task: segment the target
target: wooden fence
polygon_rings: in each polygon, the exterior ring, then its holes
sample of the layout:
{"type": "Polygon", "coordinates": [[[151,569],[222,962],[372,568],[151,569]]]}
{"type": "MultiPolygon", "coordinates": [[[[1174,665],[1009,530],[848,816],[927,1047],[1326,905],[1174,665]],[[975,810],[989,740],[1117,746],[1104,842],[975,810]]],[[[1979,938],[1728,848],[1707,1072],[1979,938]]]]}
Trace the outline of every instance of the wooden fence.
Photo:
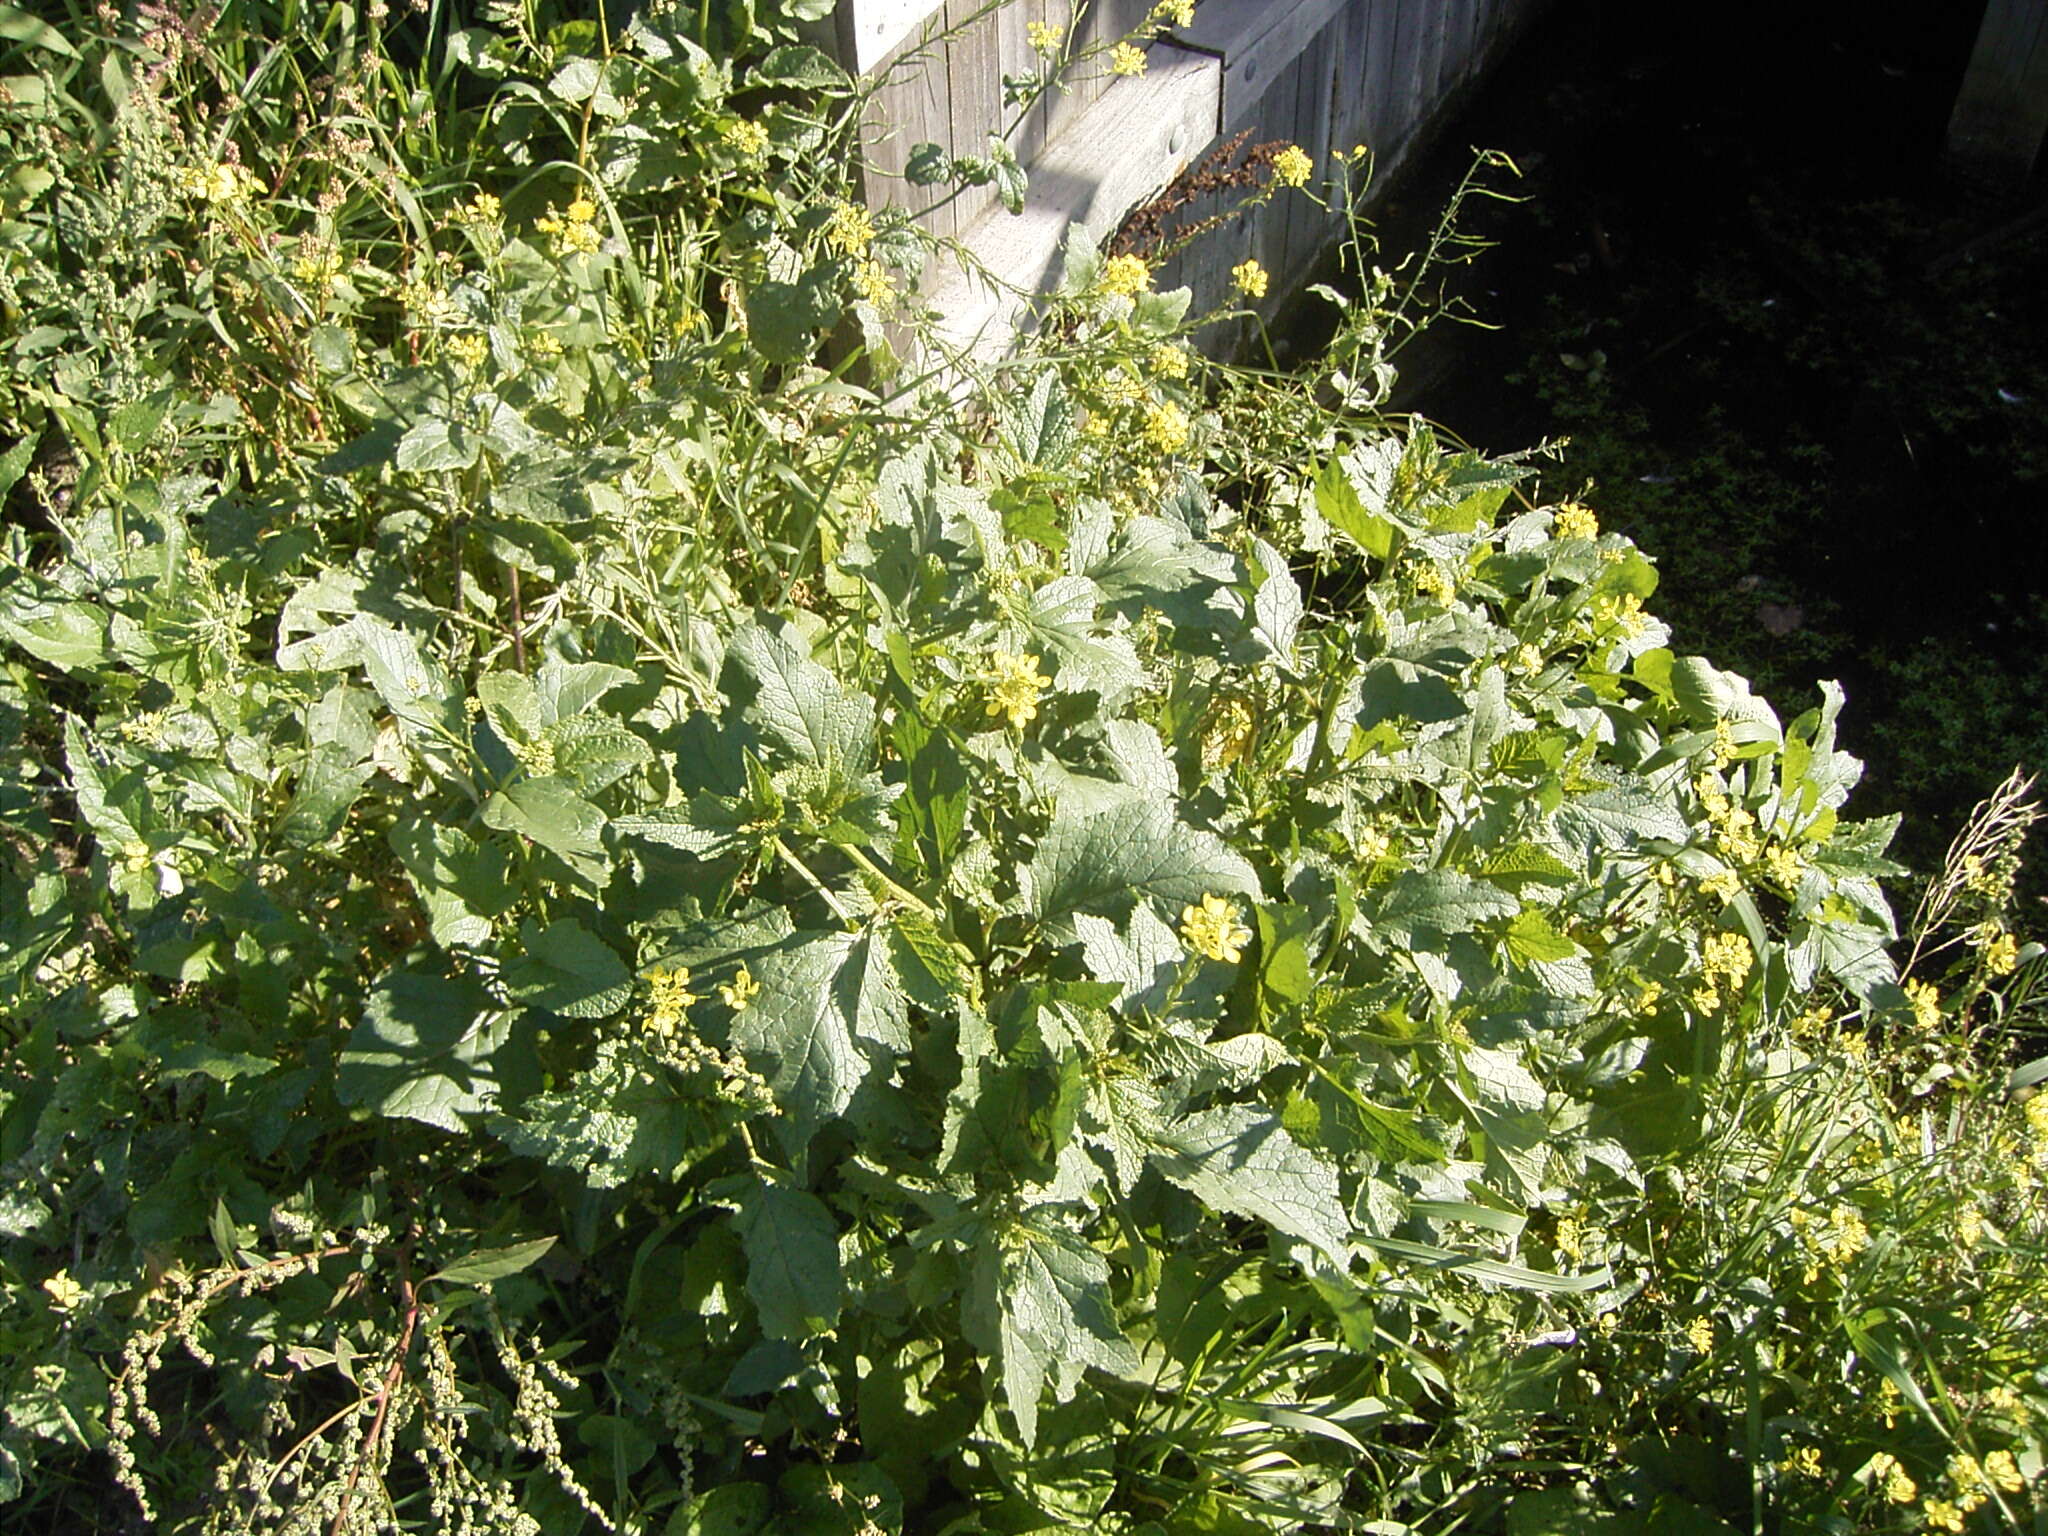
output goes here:
{"type": "MultiPolygon", "coordinates": [[[[1075,14],[1065,0],[843,0],[836,22],[841,59],[880,82],[869,118],[867,196],[872,205],[905,207],[938,236],[961,241],[1002,283],[993,287],[949,263],[928,274],[925,285],[951,343],[988,355],[1009,345],[1019,301],[1003,290],[1042,291],[1057,281],[1070,226],[1106,232],[1212,150],[1247,132],[1251,143],[1290,140],[1313,157],[1311,188],[1332,210],[1290,192],[1248,216],[1232,218],[1159,271],[1159,286],[1191,285],[1198,309],[1222,300],[1231,268],[1252,257],[1272,275],[1263,309],[1277,309],[1342,231],[1332,190],[1333,152],[1369,145],[1383,188],[1452,98],[1494,60],[1540,0],[1199,0],[1192,22],[1150,43],[1143,74],[1117,77],[1098,59],[1070,70],[1059,89],[1025,114],[1004,104],[1004,79],[1043,67],[1030,42],[1032,23],[1074,28],[1076,51],[1122,38],[1146,22],[1153,0],[1095,0],[1075,14]],[[911,184],[903,174],[917,144],[937,144],[949,155],[980,154],[997,132],[1031,174],[1023,213],[1005,211],[992,187],[953,196],[911,184]]],[[[1196,219],[1230,205],[1220,193],[1182,214],[1196,219]]]]}

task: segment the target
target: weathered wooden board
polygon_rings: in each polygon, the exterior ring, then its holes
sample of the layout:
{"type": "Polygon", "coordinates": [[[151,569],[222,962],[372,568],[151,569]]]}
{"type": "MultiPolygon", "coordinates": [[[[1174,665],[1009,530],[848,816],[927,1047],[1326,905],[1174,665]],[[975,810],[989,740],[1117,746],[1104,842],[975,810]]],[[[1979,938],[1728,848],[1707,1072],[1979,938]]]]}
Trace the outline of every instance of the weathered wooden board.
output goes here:
{"type": "Polygon", "coordinates": [[[1282,130],[1269,131],[1261,124],[1273,117],[1266,104],[1274,80],[1304,52],[1354,0],[1206,0],[1196,10],[1193,26],[1175,32],[1176,39],[1217,54],[1224,62],[1223,106],[1220,133],[1227,137],[1252,126],[1258,138],[1289,136],[1282,130]]]}
{"type": "Polygon", "coordinates": [[[2048,0],[1989,0],[1948,129],[1948,150],[1953,160],[1969,173],[2014,186],[2025,182],[2048,134],[2048,0]]]}
{"type": "Polygon", "coordinates": [[[940,314],[939,329],[943,345],[975,358],[992,358],[1008,347],[1018,313],[1032,294],[1055,287],[1062,270],[1064,242],[1075,225],[1102,236],[1114,230],[1126,213],[1171,179],[1213,135],[1220,96],[1221,64],[1209,56],[1160,44],[1154,48],[1146,75],[1120,80],[1048,142],[1032,168],[1030,191],[1020,216],[992,206],[968,227],[961,237],[983,271],[947,261],[926,275],[923,297],[940,314]]]}
{"type": "Polygon", "coordinates": [[[937,142],[952,150],[948,67],[945,44],[938,34],[944,8],[930,20],[933,40],[915,39],[884,65],[880,82],[870,102],[864,132],[866,171],[862,193],[872,206],[906,208],[942,239],[958,234],[957,216],[952,205],[944,202],[946,188],[913,187],[903,175],[911,149],[921,142],[937,142]]]}
{"type": "Polygon", "coordinates": [[[941,11],[944,0],[848,0],[838,11],[841,57],[856,74],[868,74],[911,41],[929,19],[941,11]]]}
{"type": "MultiPolygon", "coordinates": [[[[1247,129],[1255,141],[1292,140],[1310,154],[1326,209],[1300,192],[1283,191],[1262,210],[1230,218],[1157,272],[1160,286],[1189,285],[1198,311],[1231,300],[1230,269],[1252,256],[1272,274],[1262,312],[1275,310],[1342,230],[1333,151],[1370,146],[1381,187],[1421,140],[1426,123],[1497,54],[1538,0],[1199,0],[1193,23],[1148,48],[1148,70],[1136,78],[1114,78],[1101,54],[1070,66],[1058,92],[1029,113],[1005,104],[1003,79],[1045,67],[1030,45],[1030,23],[1075,24],[1074,51],[1103,47],[1145,25],[1156,0],[1099,0],[1076,11],[1065,0],[843,0],[858,14],[839,31],[864,49],[894,34],[872,116],[894,130],[872,140],[869,200],[908,208],[938,236],[959,238],[972,255],[929,276],[925,295],[945,316],[946,344],[987,353],[1006,343],[1023,294],[1056,280],[1065,232],[1077,221],[1101,234],[1208,149],[1247,129]],[[912,189],[901,176],[911,145],[936,141],[952,154],[985,154],[990,133],[1001,133],[1031,173],[1031,193],[1021,218],[1004,213],[989,187],[946,199],[943,189],[912,189]]],[[[1228,212],[1244,195],[1231,189],[1178,212],[1182,226],[1228,212]]],[[[1993,0],[1994,5],[2044,7],[2048,0],[1993,0]]]]}

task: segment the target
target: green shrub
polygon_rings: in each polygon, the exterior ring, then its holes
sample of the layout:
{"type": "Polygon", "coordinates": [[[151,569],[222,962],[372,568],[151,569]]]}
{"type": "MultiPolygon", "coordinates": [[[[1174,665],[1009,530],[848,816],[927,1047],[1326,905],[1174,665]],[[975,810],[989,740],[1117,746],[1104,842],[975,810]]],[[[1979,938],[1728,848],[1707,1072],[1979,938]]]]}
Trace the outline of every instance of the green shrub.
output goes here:
{"type": "Polygon", "coordinates": [[[1880,1445],[1933,1497],[1951,1444],[1988,1472],[2039,1472],[2043,1385],[2019,1342],[2042,1295],[2038,1152],[1958,1033],[2005,989],[2007,836],[1987,843],[1947,1011],[1894,973],[1885,825],[1839,818],[1858,766],[1833,744],[1838,692],[1788,726],[1738,678],[1668,648],[1651,562],[1584,508],[1518,501],[1524,471],[1381,421],[1388,290],[1347,312],[1333,364],[1305,382],[1219,369],[1187,350],[1187,303],[1078,245],[1033,346],[956,407],[871,365],[921,255],[914,233],[848,203],[840,172],[858,101],[825,61],[752,12],[600,24],[513,10],[467,29],[434,12],[363,34],[339,11],[230,14],[210,34],[12,24],[13,221],[6,396],[15,510],[0,571],[0,735],[13,762],[0,863],[0,1496],[49,1529],[635,1531],[1251,1531],[1546,1519],[1579,1498],[1634,1523],[1730,1502],[1684,1458],[1730,1457],[1741,1490],[1795,1520],[1850,1484],[1881,1514],[1880,1445]],[[1865,1037],[1919,1041],[1907,1084],[1843,1059],[1865,1037]],[[1930,1252],[1952,1284],[1938,1317],[1910,1295],[1930,1252]],[[1975,1247],[1949,1243],[1959,1180],[1982,1213],[1975,1247]],[[1633,1447],[1634,1481],[1599,1477],[1610,1436],[1633,1447]],[[1821,1050],[1818,998],[1853,1010],[1821,1050]]]}

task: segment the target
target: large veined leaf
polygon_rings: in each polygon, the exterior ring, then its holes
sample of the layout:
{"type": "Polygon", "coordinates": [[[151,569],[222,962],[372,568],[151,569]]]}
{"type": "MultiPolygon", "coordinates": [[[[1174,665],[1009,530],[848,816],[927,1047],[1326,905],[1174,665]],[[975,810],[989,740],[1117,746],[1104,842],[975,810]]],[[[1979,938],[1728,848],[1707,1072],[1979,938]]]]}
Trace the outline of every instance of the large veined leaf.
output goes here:
{"type": "Polygon", "coordinates": [[[756,623],[741,630],[729,641],[720,686],[745,720],[774,748],[801,763],[841,765],[856,773],[872,766],[875,749],[875,708],[869,697],[848,691],[834,676],[783,634],[756,623]]]}
{"type": "Polygon", "coordinates": [[[1227,1104],[1178,1121],[1158,1141],[1151,1160],[1161,1173],[1213,1209],[1263,1221],[1279,1232],[1315,1245],[1341,1269],[1347,1264],[1350,1227],[1342,1205],[1336,1169],[1293,1140],[1276,1115],[1250,1106],[1227,1104]]]}
{"type": "Polygon", "coordinates": [[[575,919],[560,919],[543,929],[530,922],[521,924],[524,958],[508,967],[504,977],[509,994],[529,1006],[576,1018],[606,1018],[620,1011],[631,995],[631,974],[616,952],[575,919]]]}
{"type": "Polygon", "coordinates": [[[487,827],[517,833],[555,854],[589,884],[601,888],[610,870],[603,855],[602,833],[607,819],[597,806],[577,794],[569,782],[556,776],[520,779],[492,795],[483,807],[482,818],[487,827]]]}
{"type": "Polygon", "coordinates": [[[1250,864],[1216,836],[1176,821],[1169,807],[1150,797],[1118,797],[1106,806],[1080,809],[1062,801],[1029,863],[1019,872],[1028,912],[1044,921],[1088,911],[1111,915],[1127,914],[1139,897],[1150,896],[1173,908],[1199,902],[1204,894],[1258,896],[1258,876],[1250,864]]]}
{"type": "Polygon", "coordinates": [[[759,1314],[764,1332],[773,1339],[799,1339],[837,1324],[842,1296],[837,1226],[828,1208],[815,1196],[774,1178],[756,1178],[739,1200],[736,1223],[748,1261],[747,1290],[759,1314]]]}
{"type": "Polygon", "coordinates": [[[1143,672],[1129,637],[1106,626],[1095,614],[1101,593],[1094,583],[1085,577],[1061,576],[1040,587],[1012,611],[1014,620],[1026,633],[1031,650],[1053,663],[1055,684],[1063,691],[1095,690],[1108,706],[1121,702],[1143,681],[1143,672]]]}
{"type": "Polygon", "coordinates": [[[1691,833],[1684,817],[1670,800],[1634,784],[1620,784],[1567,799],[1553,815],[1553,825],[1562,842],[1586,857],[1608,850],[1630,851],[1646,840],[1686,843],[1691,833]]]}
{"type": "Polygon", "coordinates": [[[1513,916],[1521,909],[1517,899],[1491,882],[1448,871],[1405,871],[1389,882],[1370,923],[1374,931],[1399,942],[1411,941],[1418,932],[1446,935],[1466,932],[1486,920],[1513,916]]]}
{"type": "Polygon", "coordinates": [[[879,1072],[886,1077],[890,1061],[909,1044],[906,997],[890,958],[885,933],[803,933],[759,956],[750,966],[761,991],[733,1020],[731,1040],[766,1078],[781,1110],[776,1129],[792,1157],[800,1156],[818,1125],[845,1112],[859,1089],[879,1072]]]}
{"type": "Polygon", "coordinates": [[[506,1040],[507,1020],[475,980],[404,970],[388,973],[371,993],[339,1061],[334,1093],[343,1104],[366,1106],[387,1117],[415,1119],[452,1133],[466,1129],[467,1117],[487,1109],[496,1097],[497,1085],[490,1057],[506,1040]]]}
{"type": "Polygon", "coordinates": [[[726,1142],[742,1114],[718,1094],[714,1067],[689,1081],[645,1059],[627,1039],[615,1038],[602,1041],[592,1062],[562,1089],[533,1095],[520,1104],[516,1117],[494,1116],[489,1129],[514,1152],[571,1172],[595,1189],[613,1188],[644,1172],[670,1179],[726,1142]]]}
{"type": "Polygon", "coordinates": [[[985,1246],[978,1261],[977,1286],[994,1304],[976,1310],[995,1313],[995,1351],[1001,1363],[1002,1387],[1024,1445],[1031,1448],[1037,1441],[1039,1404],[1049,1381],[1056,1401],[1069,1402],[1089,1366],[1122,1373],[1137,1369],[1137,1357],[1117,1324],[1106,1259],[1077,1237],[1067,1233],[1025,1226],[1014,1244],[985,1246]]]}

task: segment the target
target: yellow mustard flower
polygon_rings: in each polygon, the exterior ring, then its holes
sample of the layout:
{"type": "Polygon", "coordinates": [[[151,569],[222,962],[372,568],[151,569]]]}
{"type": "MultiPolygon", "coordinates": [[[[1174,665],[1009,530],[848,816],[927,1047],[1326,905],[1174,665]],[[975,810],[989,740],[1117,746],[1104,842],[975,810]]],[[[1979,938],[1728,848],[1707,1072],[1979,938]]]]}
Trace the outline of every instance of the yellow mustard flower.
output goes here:
{"type": "Polygon", "coordinates": [[[862,258],[856,264],[852,280],[855,291],[861,299],[879,309],[890,307],[898,295],[891,273],[885,266],[869,258],[862,258]]]}
{"type": "Polygon", "coordinates": [[[1915,1022],[1921,1030],[1931,1032],[1939,1028],[1942,1020],[1939,991],[1930,983],[1915,978],[1903,982],[1903,989],[1911,1006],[1915,1022]]]}
{"type": "Polygon", "coordinates": [[[1119,368],[1104,377],[1101,381],[1099,387],[1105,401],[1112,406],[1118,407],[1135,405],[1146,397],[1146,389],[1142,381],[1125,368],[1119,368]]]}
{"type": "Polygon", "coordinates": [[[1256,259],[1248,259],[1231,269],[1232,284],[1240,294],[1253,299],[1263,298],[1267,294],[1269,286],[1269,275],[1256,259]]]}
{"type": "Polygon", "coordinates": [[[481,367],[489,353],[488,340],[480,333],[470,332],[449,337],[445,344],[448,355],[466,369],[473,371],[481,367]]]}
{"type": "Polygon", "coordinates": [[[1313,159],[1297,145],[1290,143],[1277,154],[1272,163],[1275,177],[1281,185],[1292,188],[1299,188],[1305,186],[1314,169],[1313,159]]]}
{"type": "Polygon", "coordinates": [[[1954,1502],[1938,1499],[1930,1499],[1922,1507],[1923,1528],[1930,1531],[1949,1533],[1962,1533],[1965,1529],[1964,1511],[1954,1502]]]}
{"type": "Polygon", "coordinates": [[[1005,717],[1012,728],[1021,729],[1037,716],[1039,698],[1053,680],[1037,671],[1039,659],[1036,655],[999,652],[993,657],[985,676],[990,689],[985,712],[992,717],[1005,717]]]}
{"type": "Polygon", "coordinates": [[[875,238],[876,229],[868,210],[860,205],[842,200],[835,203],[825,233],[826,245],[843,254],[853,256],[864,253],[875,238]]]}
{"type": "Polygon", "coordinates": [[[1178,380],[1185,379],[1189,373],[1190,361],[1188,352],[1182,347],[1168,343],[1162,343],[1153,350],[1149,358],[1149,366],[1153,372],[1163,378],[1178,380]]]}
{"type": "Polygon", "coordinates": [[[1192,24],[1196,0],[1159,0],[1152,13],[1154,18],[1184,28],[1192,24]]]}
{"type": "Polygon", "coordinates": [[[1711,980],[1718,979],[1731,990],[1740,987],[1754,965],[1754,952],[1747,938],[1743,934],[1732,932],[1718,932],[1708,936],[1702,945],[1701,964],[1703,972],[1711,980]]]}
{"type": "Polygon", "coordinates": [[[768,146],[769,136],[767,129],[761,124],[746,120],[736,120],[721,129],[721,140],[735,152],[749,158],[760,155],[768,146]]]}
{"type": "Polygon", "coordinates": [[[1554,537],[1561,539],[1593,539],[1598,537],[1600,529],[1596,513],[1590,508],[1575,502],[1567,502],[1560,506],[1554,515],[1552,529],[1554,537]]]}
{"type": "Polygon", "coordinates": [[[718,984],[717,989],[722,1002],[735,1012],[744,1011],[762,988],[752,975],[749,967],[742,963],[731,982],[718,984]]]}
{"type": "Polygon", "coordinates": [[[1805,857],[1798,849],[1786,844],[1771,844],[1765,850],[1765,867],[1771,877],[1788,890],[1796,890],[1808,869],[1805,857]]]}
{"type": "Polygon", "coordinates": [[[1151,282],[1150,266],[1142,257],[1127,253],[1110,257],[1103,264],[1097,284],[1101,291],[1114,296],[1135,296],[1149,289],[1151,282]]]}
{"type": "Polygon", "coordinates": [[[1035,52],[1048,55],[1058,53],[1064,44],[1065,30],[1056,24],[1035,21],[1027,24],[1027,37],[1029,45],[1035,52]]]}
{"type": "Polygon", "coordinates": [[[1983,1460],[1982,1470],[1986,1478],[2000,1490],[2009,1493],[2018,1493],[2026,1489],[2026,1478],[2019,1468],[2013,1455],[2009,1450],[2000,1449],[1988,1453],[1983,1460]]]}
{"type": "Polygon", "coordinates": [[[1190,437],[1188,417],[1178,405],[1168,400],[1153,405],[1146,414],[1144,431],[1147,444],[1164,454],[1176,453],[1186,446],[1190,437]]]}
{"type": "Polygon", "coordinates": [[[52,1307],[61,1312],[69,1312],[80,1306],[87,1296],[86,1288],[69,1275],[68,1270],[61,1270],[42,1281],[42,1288],[49,1296],[52,1307]]]}
{"type": "Polygon", "coordinates": [[[1982,951],[1985,968],[1989,974],[2001,977],[2011,975],[2018,967],[2018,942],[2011,932],[2000,931],[1987,942],[1982,951]]]}
{"type": "Polygon", "coordinates": [[[457,217],[462,223],[487,225],[499,223],[502,217],[502,205],[498,196],[480,190],[471,200],[457,211],[457,217]]]}
{"type": "Polygon", "coordinates": [[[1915,1502],[1918,1496],[1918,1486],[1899,1461],[1889,1453],[1880,1451],[1873,1455],[1868,1464],[1867,1471],[1872,1484],[1881,1488],[1884,1497],[1893,1504],[1906,1505],[1915,1502]]]}
{"type": "Polygon", "coordinates": [[[1212,960],[1234,964],[1240,961],[1243,948],[1251,940],[1252,932],[1237,921],[1235,904],[1212,894],[1204,894],[1199,905],[1189,905],[1183,908],[1180,936],[1190,948],[1212,960]]]}
{"type": "Polygon", "coordinates": [[[1805,1446],[1789,1452],[1778,1464],[1778,1470],[1784,1473],[1818,1479],[1824,1475],[1821,1453],[1817,1447],[1805,1446]]]}
{"type": "Polygon", "coordinates": [[[1135,77],[1143,74],[1148,66],[1145,51],[1130,42],[1124,41],[1116,44],[1109,52],[1109,66],[1111,74],[1122,77],[1135,77]]]}
{"type": "Polygon", "coordinates": [[[552,210],[535,221],[535,230],[552,238],[557,255],[594,254],[602,245],[602,237],[595,225],[596,206],[589,198],[578,196],[562,214],[552,210]]]}
{"type": "Polygon", "coordinates": [[[1591,611],[1595,628],[1602,631],[1612,628],[1619,631],[1624,638],[1633,639],[1641,635],[1647,627],[1648,621],[1643,611],[1640,597],[1631,591],[1615,594],[1604,594],[1594,600],[1591,611]]]}
{"type": "Polygon", "coordinates": [[[686,1009],[698,1001],[697,996],[689,991],[690,972],[684,967],[673,970],[658,969],[648,974],[652,1004],[645,1024],[649,1031],[659,1037],[666,1038],[676,1034],[684,1019],[686,1009]]]}
{"type": "Polygon", "coordinates": [[[1685,1333],[1687,1342],[1696,1353],[1705,1354],[1712,1350],[1714,1343],[1714,1328],[1712,1320],[1705,1316],[1694,1317],[1686,1326],[1685,1333]]]}
{"type": "Polygon", "coordinates": [[[255,176],[239,165],[231,162],[219,162],[203,168],[185,168],[176,176],[181,191],[210,205],[218,205],[246,198],[258,190],[259,184],[255,176]]]}

